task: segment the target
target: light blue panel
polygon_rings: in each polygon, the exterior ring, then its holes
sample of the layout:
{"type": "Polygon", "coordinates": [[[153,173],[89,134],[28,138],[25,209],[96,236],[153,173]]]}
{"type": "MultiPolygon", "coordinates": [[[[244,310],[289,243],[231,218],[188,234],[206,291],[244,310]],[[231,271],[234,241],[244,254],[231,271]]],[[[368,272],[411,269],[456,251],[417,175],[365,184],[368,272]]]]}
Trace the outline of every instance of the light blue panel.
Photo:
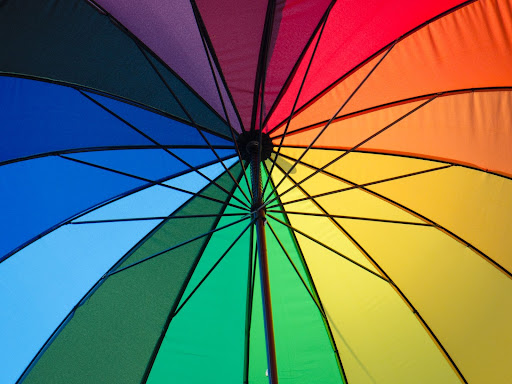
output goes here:
{"type": "MultiPolygon", "coordinates": [[[[197,191],[204,187],[209,183],[207,179],[196,172],[191,172],[178,178],[172,179],[164,183],[165,184],[190,191],[192,192],[197,191]]],[[[219,163],[200,169],[200,172],[212,180],[214,180],[220,173],[225,171],[225,168],[219,163]]],[[[237,160],[234,158],[223,162],[228,170],[237,160]]]]}
{"type": "MultiPolygon", "coordinates": [[[[122,102],[95,94],[89,93],[90,96],[117,114],[153,139],[162,145],[207,145],[206,141],[202,138],[195,127],[188,125],[166,117],[122,102]]],[[[221,138],[203,131],[204,136],[212,146],[233,146],[233,142],[221,138]]]]}
{"type": "MultiPolygon", "coordinates": [[[[192,197],[192,195],[160,186],[153,186],[125,197],[95,210],[77,219],[75,222],[95,220],[104,220],[133,218],[156,217],[168,216],[192,197]]],[[[191,172],[182,176],[177,177],[165,183],[195,193],[207,185],[208,181],[204,178],[195,172],[191,172]]],[[[215,164],[201,169],[203,173],[212,179],[217,178],[225,169],[219,164],[215,164]]],[[[226,166],[229,167],[237,160],[231,159],[225,162],[226,166]]]]}
{"type": "Polygon", "coordinates": [[[2,231],[0,246],[0,258],[35,237],[73,216],[138,187],[145,186],[145,182],[57,157],[51,156],[0,166],[0,227],[2,231]]]}
{"type": "MultiPolygon", "coordinates": [[[[192,165],[197,164],[203,164],[209,162],[218,160],[215,154],[212,150],[208,148],[209,149],[172,149],[171,151],[186,162],[192,165]]],[[[236,155],[236,150],[220,149],[214,150],[221,159],[227,157],[236,155]]]]}
{"type": "Polygon", "coordinates": [[[0,76],[0,114],[1,118],[0,133],[0,162],[49,152],[83,148],[131,145],[153,145],[150,141],[107,112],[103,110],[87,99],[76,90],[68,87],[32,80],[0,76]]]}
{"type": "Polygon", "coordinates": [[[110,267],[114,264],[134,245],[161,221],[151,221],[72,225],[63,226],[35,242],[0,264],[0,362],[9,361],[9,364],[1,364],[0,375],[0,383],[14,383],[47,339],[76,304],[110,267]]]}

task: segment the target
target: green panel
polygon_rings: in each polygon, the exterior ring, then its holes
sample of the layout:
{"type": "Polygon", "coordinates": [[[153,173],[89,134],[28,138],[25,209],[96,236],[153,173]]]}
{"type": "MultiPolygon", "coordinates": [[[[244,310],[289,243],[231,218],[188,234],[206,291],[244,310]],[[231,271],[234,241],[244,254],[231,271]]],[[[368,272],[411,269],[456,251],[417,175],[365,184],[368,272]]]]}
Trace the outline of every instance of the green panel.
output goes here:
{"type": "MultiPolygon", "coordinates": [[[[275,338],[276,342],[277,368],[280,383],[308,384],[312,383],[339,384],[343,382],[325,323],[316,305],[267,225],[266,232],[275,338]]],[[[258,268],[256,275],[252,321],[249,383],[253,384],[268,383],[263,321],[262,301],[258,268]]],[[[303,267],[300,254],[290,230],[281,224],[269,218],[269,222],[307,285],[311,289],[307,275],[303,267]]],[[[276,214],[277,218],[284,221],[284,216],[276,214]]]]}
{"type": "MultiPolygon", "coordinates": [[[[148,384],[168,383],[240,383],[243,373],[244,349],[246,292],[250,234],[250,228],[244,234],[194,293],[172,320],[150,374],[148,384]]],[[[251,221],[247,219],[240,223],[215,233],[212,237],[196,269],[183,297],[182,303],[198,285],[203,278],[251,221]]],[[[229,223],[232,219],[228,217],[220,219],[219,226],[229,223]]],[[[227,207],[226,213],[236,212],[235,208],[227,207]]],[[[238,192],[237,197],[243,199],[243,195],[238,192]]]]}
{"type": "MultiPolygon", "coordinates": [[[[121,269],[127,266],[164,250],[178,245],[196,236],[201,235],[213,228],[217,218],[213,217],[205,218],[186,218],[174,219],[165,221],[150,234],[145,242],[138,247],[117,269],[121,269]]],[[[201,197],[195,197],[192,204],[187,204],[170,216],[207,215],[216,215],[220,213],[224,207],[224,204],[206,199],[201,197]]],[[[205,189],[199,192],[199,195],[206,196],[233,204],[237,202],[232,199],[228,201],[226,192],[221,190],[217,185],[212,184],[205,189]]],[[[226,171],[215,182],[230,192],[234,187],[234,182],[226,171]]],[[[234,177],[241,174],[241,167],[238,163],[231,170],[234,177]]],[[[228,218],[224,225],[228,224],[241,219],[241,216],[233,216],[228,218]]],[[[246,213],[240,209],[229,206],[231,213],[246,213]]],[[[174,250],[168,253],[174,255],[174,250]]],[[[167,257],[164,255],[158,257],[167,257]]],[[[242,202],[244,198],[242,195],[242,202]]]]}
{"type": "MultiPolygon", "coordinates": [[[[76,311],[73,317],[52,342],[29,373],[25,383],[92,383],[140,383],[169,314],[192,268],[207,242],[208,236],[111,276],[76,311]]],[[[211,230],[214,219],[170,219],[143,242],[130,258],[130,262],[211,230]]],[[[213,213],[220,213],[223,205],[195,197],[175,215],[213,213]]],[[[224,173],[217,181],[227,189],[232,190],[234,182],[224,173]]],[[[237,165],[233,170],[234,175],[240,175],[240,169],[237,165]]],[[[219,192],[217,198],[222,199],[223,195],[219,192]]]]}
{"type": "MultiPolygon", "coordinates": [[[[188,120],[186,115],[132,39],[113,24],[107,16],[101,14],[84,0],[54,0],[50,1],[30,0],[0,1],[0,36],[2,36],[2,53],[0,57],[0,72],[32,76],[88,87],[144,104],[183,119],[188,120]]],[[[230,137],[229,128],[167,68],[153,60],[164,77],[187,110],[197,123],[230,137]]]]}

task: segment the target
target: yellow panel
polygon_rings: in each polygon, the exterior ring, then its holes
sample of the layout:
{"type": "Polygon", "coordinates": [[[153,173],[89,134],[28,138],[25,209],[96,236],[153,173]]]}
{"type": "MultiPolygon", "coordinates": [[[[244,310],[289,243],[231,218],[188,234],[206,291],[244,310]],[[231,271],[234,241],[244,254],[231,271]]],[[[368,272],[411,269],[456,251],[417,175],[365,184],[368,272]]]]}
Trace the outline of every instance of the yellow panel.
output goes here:
{"type": "MultiPolygon", "coordinates": [[[[338,179],[321,172],[319,172],[309,179],[301,183],[300,187],[307,188],[311,195],[314,195],[330,191],[351,188],[353,184],[346,183],[338,179]]],[[[316,171],[314,169],[301,164],[297,164],[289,174],[292,179],[296,181],[300,181],[304,180],[316,171]]],[[[294,163],[294,161],[280,156],[275,167],[288,172],[294,163]]]]}
{"type": "Polygon", "coordinates": [[[415,307],[439,339],[469,383],[479,383],[508,384],[512,382],[512,371],[509,366],[512,359],[512,280],[492,266],[469,248],[433,227],[399,226],[386,223],[360,222],[344,220],[343,223],[348,232],[363,245],[367,251],[393,280],[415,307]]]}
{"type": "MultiPolygon", "coordinates": [[[[354,244],[345,236],[342,233],[329,218],[316,216],[289,215],[289,219],[299,223],[306,222],[308,223],[307,227],[296,227],[308,235],[346,256],[369,269],[377,273],[379,273],[374,267],[354,244]]],[[[285,205],[284,208],[291,210],[292,206],[294,211],[318,214],[323,214],[323,212],[308,200],[297,203],[291,204],[289,206],[285,205]]],[[[306,197],[296,188],[284,195],[281,201],[285,202],[306,197]]],[[[276,183],[284,176],[277,168],[272,173],[273,181],[276,183]]],[[[291,184],[288,178],[277,191],[281,193],[289,188],[291,184]]],[[[323,248],[328,253],[333,254],[330,250],[323,248]]],[[[341,258],[341,256],[334,254],[336,258],[341,258]]]]}
{"type": "MultiPolygon", "coordinates": [[[[331,215],[339,215],[352,216],[385,220],[405,221],[419,223],[423,223],[424,221],[401,209],[375,196],[368,192],[358,189],[352,189],[325,196],[315,198],[316,202],[331,215]]],[[[300,185],[311,197],[321,193],[329,192],[347,188],[351,186],[350,184],[341,183],[333,177],[326,176],[319,173],[300,185]]],[[[297,183],[304,179],[312,173],[312,169],[302,165],[296,165],[294,172],[289,175],[291,180],[297,183]]],[[[286,209],[293,211],[297,211],[301,209],[300,203],[292,203],[290,204],[285,204],[286,209]]],[[[290,192],[284,195],[283,202],[293,200],[289,198],[290,192]]]]}
{"type": "MultiPolygon", "coordinates": [[[[318,292],[326,311],[347,377],[349,383],[368,384],[440,384],[461,383],[454,371],[410,309],[389,284],[361,269],[353,266],[298,234],[298,240],[313,277],[318,292]]],[[[290,216],[291,223],[307,232],[315,230],[316,223],[312,223],[307,219],[290,216]]]]}
{"type": "Polygon", "coordinates": [[[462,238],[496,261],[508,270],[512,272],[512,180],[463,167],[452,167],[447,169],[381,184],[373,186],[369,188],[410,208],[448,229],[462,238]]]}
{"type": "MultiPolygon", "coordinates": [[[[419,172],[444,166],[444,163],[427,160],[381,154],[376,154],[360,152],[352,152],[326,168],[326,171],[359,184],[367,183],[419,172]]],[[[340,156],[345,151],[314,149],[310,149],[306,154],[302,161],[315,167],[320,168],[324,166],[334,159],[340,156]]],[[[282,148],[281,152],[286,155],[293,158],[298,158],[304,150],[303,148],[282,148]]]]}

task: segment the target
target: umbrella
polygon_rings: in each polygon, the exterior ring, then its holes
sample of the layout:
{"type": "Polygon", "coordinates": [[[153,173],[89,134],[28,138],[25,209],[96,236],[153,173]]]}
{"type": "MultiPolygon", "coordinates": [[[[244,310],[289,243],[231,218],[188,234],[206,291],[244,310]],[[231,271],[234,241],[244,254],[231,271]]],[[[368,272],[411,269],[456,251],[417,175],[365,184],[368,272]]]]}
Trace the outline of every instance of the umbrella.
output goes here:
{"type": "Polygon", "coordinates": [[[510,0],[361,1],[125,0],[0,0],[0,35],[4,38],[0,58],[0,221],[0,383],[510,383],[512,354],[512,180],[512,4],[510,0]]]}

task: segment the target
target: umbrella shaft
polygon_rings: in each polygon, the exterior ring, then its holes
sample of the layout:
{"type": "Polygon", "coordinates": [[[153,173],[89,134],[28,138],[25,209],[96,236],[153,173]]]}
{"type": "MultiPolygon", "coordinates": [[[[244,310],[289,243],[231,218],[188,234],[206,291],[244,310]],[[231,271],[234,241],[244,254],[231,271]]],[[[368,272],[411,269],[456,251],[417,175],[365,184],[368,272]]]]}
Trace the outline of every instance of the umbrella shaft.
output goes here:
{"type": "MultiPolygon", "coordinates": [[[[265,209],[258,209],[254,214],[256,229],[260,274],[261,288],[263,307],[266,342],[267,351],[268,373],[270,384],[278,384],[276,357],[273,323],[268,265],[267,251],[265,231],[265,225],[266,221],[265,214],[265,209]]],[[[253,211],[259,208],[263,205],[261,174],[260,157],[260,152],[257,147],[251,154],[251,174],[253,194],[253,211]]]]}

